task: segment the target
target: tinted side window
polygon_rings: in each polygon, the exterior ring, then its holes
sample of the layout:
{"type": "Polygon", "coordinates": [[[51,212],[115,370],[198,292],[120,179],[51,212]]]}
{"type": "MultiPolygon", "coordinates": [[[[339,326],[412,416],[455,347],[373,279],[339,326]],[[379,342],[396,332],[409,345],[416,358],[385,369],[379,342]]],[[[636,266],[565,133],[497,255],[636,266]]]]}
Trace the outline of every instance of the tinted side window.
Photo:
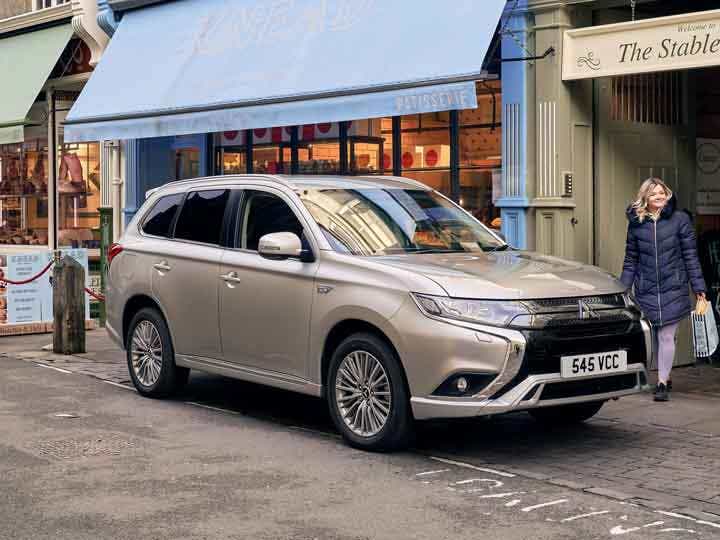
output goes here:
{"type": "Polygon", "coordinates": [[[178,239],[187,240],[210,244],[220,244],[221,231],[225,210],[230,194],[230,190],[209,190],[207,191],[195,191],[189,193],[184,203],[176,224],[174,237],[178,239]]]}
{"type": "Polygon", "coordinates": [[[175,216],[179,205],[182,200],[183,194],[176,194],[160,198],[146,216],[142,226],[142,229],[145,234],[163,237],[169,237],[170,233],[170,227],[175,216]]]}
{"type": "Polygon", "coordinates": [[[243,219],[243,234],[241,246],[246,249],[257,251],[260,238],[267,234],[279,232],[292,232],[302,239],[303,227],[291,209],[283,200],[276,196],[268,193],[256,191],[248,191],[243,219]]]}

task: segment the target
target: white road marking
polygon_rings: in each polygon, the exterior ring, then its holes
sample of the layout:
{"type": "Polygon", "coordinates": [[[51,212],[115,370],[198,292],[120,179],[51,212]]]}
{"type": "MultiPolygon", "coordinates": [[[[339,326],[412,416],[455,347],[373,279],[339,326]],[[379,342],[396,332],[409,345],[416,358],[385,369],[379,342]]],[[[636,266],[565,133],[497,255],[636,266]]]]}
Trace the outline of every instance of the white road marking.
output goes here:
{"type": "Polygon", "coordinates": [[[697,531],[691,530],[692,529],[674,528],[667,528],[659,530],[659,532],[685,532],[691,534],[698,534],[697,531]]]}
{"type": "Polygon", "coordinates": [[[720,524],[697,519],[686,515],[658,510],[656,513],[667,516],[690,521],[698,524],[707,525],[716,528],[720,528],[720,524]]]}
{"type": "MultiPolygon", "coordinates": [[[[500,498],[504,498],[516,495],[525,494],[526,492],[515,491],[517,492],[509,492],[493,494],[488,494],[480,496],[480,498],[485,499],[500,498]]],[[[509,504],[515,501],[518,501],[514,504],[520,503],[520,499],[516,499],[505,505],[515,506],[513,504],[509,504]]]]}
{"type": "Polygon", "coordinates": [[[514,478],[516,475],[509,473],[492,469],[480,467],[466,463],[456,461],[438,457],[433,456],[429,456],[430,459],[443,463],[456,466],[497,475],[508,478],[514,478]]]}
{"type": "MultiPolygon", "coordinates": [[[[456,482],[452,485],[464,485],[476,483],[483,483],[494,484],[490,487],[491,489],[498,488],[504,485],[504,483],[498,480],[493,479],[479,478],[474,478],[472,479],[464,480],[456,482]]],[[[483,491],[487,488],[472,488],[474,489],[465,490],[464,493],[471,493],[481,491],[483,491]]]]}
{"type": "Polygon", "coordinates": [[[521,502],[521,499],[514,499],[505,504],[506,507],[513,507],[517,505],[521,502]]]}
{"type": "Polygon", "coordinates": [[[72,413],[59,413],[52,415],[59,418],[66,418],[71,419],[78,418],[80,417],[76,414],[72,413]]]}
{"type": "Polygon", "coordinates": [[[240,413],[236,411],[231,410],[212,406],[196,402],[187,401],[183,403],[185,403],[202,408],[218,412],[228,413],[234,415],[240,415],[240,413]]]}
{"type": "Polygon", "coordinates": [[[582,514],[562,519],[561,522],[570,522],[579,519],[600,515],[608,514],[610,511],[605,510],[603,511],[599,511],[582,514]]]}
{"type": "Polygon", "coordinates": [[[103,380],[104,383],[123,389],[132,391],[137,392],[137,390],[133,387],[126,385],[107,380],[103,380]]]}
{"type": "Polygon", "coordinates": [[[568,502],[568,499],[560,499],[558,500],[552,501],[535,505],[530,506],[520,509],[524,512],[530,512],[538,509],[565,503],[568,502]]]}
{"type": "Polygon", "coordinates": [[[611,529],[610,533],[615,536],[616,535],[622,535],[627,534],[631,532],[635,532],[645,528],[656,527],[663,525],[666,522],[662,521],[658,521],[638,527],[633,527],[626,529],[619,525],[611,529]]]}
{"type": "Polygon", "coordinates": [[[35,365],[45,368],[57,371],[62,373],[69,374],[73,374],[73,372],[71,371],[56,367],[45,364],[39,363],[36,362],[35,365]]]}
{"type": "Polygon", "coordinates": [[[419,477],[433,475],[449,472],[449,469],[442,469],[438,470],[434,470],[422,472],[415,475],[419,477]]]}

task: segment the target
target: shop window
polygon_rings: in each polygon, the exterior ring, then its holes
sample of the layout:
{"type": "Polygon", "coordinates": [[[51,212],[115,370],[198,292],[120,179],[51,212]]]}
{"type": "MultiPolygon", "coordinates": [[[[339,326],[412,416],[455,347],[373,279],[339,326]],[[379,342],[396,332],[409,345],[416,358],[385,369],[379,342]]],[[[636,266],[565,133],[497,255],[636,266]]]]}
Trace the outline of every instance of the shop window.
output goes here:
{"type": "Polygon", "coordinates": [[[381,163],[380,146],[377,142],[365,142],[352,140],[349,144],[350,168],[352,174],[374,174],[380,172],[382,169],[381,163]]]}
{"type": "Polygon", "coordinates": [[[244,149],[237,149],[234,148],[230,149],[224,149],[221,154],[221,158],[222,163],[221,174],[242,174],[247,172],[247,164],[246,153],[244,149]]]}
{"type": "Polygon", "coordinates": [[[330,142],[319,142],[303,144],[298,148],[299,170],[300,174],[338,174],[340,171],[340,146],[338,141],[332,141],[330,142]]]}
{"type": "Polygon", "coordinates": [[[412,115],[416,122],[404,122],[405,116],[401,121],[401,125],[414,125],[418,127],[402,129],[402,147],[401,156],[402,176],[418,180],[447,195],[451,192],[449,168],[450,168],[450,121],[448,112],[426,114],[412,115]]]}
{"type": "Polygon", "coordinates": [[[178,180],[200,177],[200,150],[196,147],[175,149],[175,179],[178,180]]]}
{"type": "Polygon", "coordinates": [[[66,144],[60,143],[58,151],[58,207],[59,211],[58,222],[58,245],[79,248],[99,248],[99,207],[101,203],[100,192],[100,164],[98,143],[66,144]]]}
{"type": "Polygon", "coordinates": [[[48,207],[47,140],[38,139],[16,144],[0,145],[0,244],[48,245],[48,207]]]}
{"type": "Polygon", "coordinates": [[[682,121],[682,111],[683,95],[682,74],[678,72],[663,72],[615,77],[611,78],[611,118],[615,121],[663,125],[679,125],[682,121]]]}
{"type": "Polygon", "coordinates": [[[253,159],[253,172],[260,174],[264,173],[269,174],[283,173],[283,164],[282,160],[281,149],[279,145],[275,145],[273,146],[262,147],[254,146],[252,155],[253,159]]]}

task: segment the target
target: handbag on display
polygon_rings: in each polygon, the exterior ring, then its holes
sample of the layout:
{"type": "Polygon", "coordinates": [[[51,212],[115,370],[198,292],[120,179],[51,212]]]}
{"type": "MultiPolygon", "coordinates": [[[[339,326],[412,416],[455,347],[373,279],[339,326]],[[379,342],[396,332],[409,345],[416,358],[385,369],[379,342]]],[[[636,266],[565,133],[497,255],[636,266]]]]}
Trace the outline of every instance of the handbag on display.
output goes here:
{"type": "Polygon", "coordinates": [[[696,358],[705,358],[709,357],[716,351],[719,341],[718,331],[715,320],[714,311],[711,305],[704,297],[697,301],[695,310],[691,314],[692,329],[694,350],[696,358]]]}

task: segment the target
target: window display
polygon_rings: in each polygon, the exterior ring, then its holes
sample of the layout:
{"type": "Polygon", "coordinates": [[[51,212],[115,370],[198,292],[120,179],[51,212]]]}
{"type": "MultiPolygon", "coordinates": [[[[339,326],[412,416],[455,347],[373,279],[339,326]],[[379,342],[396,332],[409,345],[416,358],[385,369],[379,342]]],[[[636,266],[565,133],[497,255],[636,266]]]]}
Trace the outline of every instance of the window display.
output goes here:
{"type": "Polygon", "coordinates": [[[58,245],[79,248],[99,249],[99,207],[101,203],[100,194],[100,176],[99,143],[79,143],[77,144],[60,144],[58,151],[58,222],[58,245]]]}
{"type": "Polygon", "coordinates": [[[23,143],[0,145],[0,244],[35,245],[47,245],[48,237],[48,222],[47,143],[42,140],[30,140],[23,143]]]}

